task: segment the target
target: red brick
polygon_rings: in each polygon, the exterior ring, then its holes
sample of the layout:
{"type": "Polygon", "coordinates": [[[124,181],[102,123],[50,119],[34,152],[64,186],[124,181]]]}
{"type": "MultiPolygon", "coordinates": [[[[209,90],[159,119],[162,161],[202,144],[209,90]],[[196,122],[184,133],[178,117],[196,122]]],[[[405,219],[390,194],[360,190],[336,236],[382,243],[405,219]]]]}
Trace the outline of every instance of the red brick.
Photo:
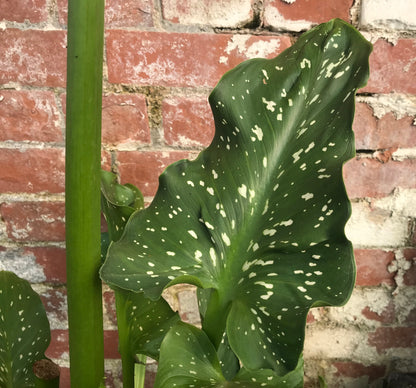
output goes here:
{"type": "Polygon", "coordinates": [[[70,369],[66,367],[62,367],[61,365],[60,369],[60,373],[59,388],[70,388],[70,369]]]}
{"type": "MultiPolygon", "coordinates": [[[[153,25],[153,17],[152,19],[153,6],[151,0],[106,0],[105,15],[105,27],[152,27],[153,25]]],[[[67,6],[68,0],[57,0],[58,6],[59,22],[63,25],[67,25],[67,17],[68,11],[67,6]]]]}
{"type": "Polygon", "coordinates": [[[368,84],[361,92],[382,93],[388,93],[392,92],[416,94],[416,83],[410,81],[416,79],[416,63],[414,60],[416,48],[416,39],[399,39],[397,44],[393,45],[384,40],[380,39],[374,44],[374,49],[370,57],[370,78],[368,84]]]}
{"type": "Polygon", "coordinates": [[[66,283],[66,254],[64,248],[55,247],[51,246],[52,247],[27,247],[23,250],[25,254],[33,254],[36,259],[36,263],[42,266],[47,282],[58,283],[66,283]]]}
{"type": "Polygon", "coordinates": [[[14,202],[12,203],[4,203],[0,205],[0,214],[6,225],[7,234],[10,239],[16,241],[64,241],[65,237],[64,218],[64,202],[14,202]]]}
{"type": "Polygon", "coordinates": [[[410,270],[409,268],[404,275],[404,284],[408,286],[415,286],[416,284],[416,248],[414,248],[404,249],[403,254],[406,260],[408,260],[411,264],[410,270]]]}
{"type": "Polygon", "coordinates": [[[119,359],[120,355],[118,351],[118,334],[117,330],[105,330],[104,333],[104,355],[106,359],[119,359]]]}
{"type": "Polygon", "coordinates": [[[154,196],[158,186],[158,177],[168,165],[178,160],[190,157],[190,153],[182,151],[160,152],[146,152],[125,151],[117,153],[117,162],[119,169],[122,184],[130,183],[138,187],[142,192],[144,196],[154,196]]]}
{"type": "Polygon", "coordinates": [[[114,291],[110,290],[111,291],[107,291],[103,292],[103,303],[106,316],[113,325],[117,325],[117,316],[115,304],[115,296],[114,291]]]}
{"type": "Polygon", "coordinates": [[[360,159],[354,159],[348,162],[344,167],[344,178],[348,194],[350,198],[358,198],[369,197],[376,198],[386,196],[392,193],[394,189],[398,187],[407,189],[416,188],[416,181],[414,178],[414,173],[416,166],[416,160],[390,161],[386,163],[382,163],[375,159],[365,158],[360,159]]]}
{"type": "Polygon", "coordinates": [[[45,354],[48,358],[57,359],[63,358],[64,354],[69,354],[68,331],[60,329],[51,330],[51,342],[45,354]]]}
{"type": "Polygon", "coordinates": [[[411,116],[406,116],[397,120],[391,112],[378,119],[374,117],[372,109],[364,103],[358,103],[356,106],[356,113],[353,126],[356,138],[356,148],[359,150],[371,150],[391,148],[395,147],[408,148],[416,146],[416,132],[413,123],[414,118],[411,116]]]}
{"type": "Polygon", "coordinates": [[[356,362],[348,361],[336,361],[331,364],[337,369],[336,376],[340,376],[354,378],[359,378],[364,376],[368,376],[368,384],[375,380],[384,376],[386,372],[386,365],[364,365],[356,362]]]}
{"type": "Polygon", "coordinates": [[[405,320],[405,323],[409,326],[416,326],[416,307],[412,309],[411,309],[409,313],[408,312],[407,316],[405,320]]]}
{"type": "Polygon", "coordinates": [[[46,31],[34,30],[5,29],[0,31],[0,47],[2,47],[2,53],[0,57],[0,83],[17,82],[26,85],[57,87],[64,87],[66,75],[66,35],[65,31],[51,30],[46,31]]]}
{"type": "Polygon", "coordinates": [[[10,21],[14,22],[23,23],[26,19],[32,23],[38,23],[47,21],[48,15],[46,0],[19,0],[7,1],[0,1],[0,21],[10,21]]]}
{"type": "MultiPolygon", "coordinates": [[[[349,11],[353,3],[353,0],[311,0],[295,1],[291,3],[280,0],[265,0],[264,4],[265,6],[265,24],[266,26],[270,25],[272,14],[278,13],[285,21],[303,21],[311,22],[315,24],[322,23],[334,18],[340,18],[350,22],[350,16],[349,11]]],[[[280,27],[273,23],[273,27],[280,27]]]]}
{"type": "Polygon", "coordinates": [[[208,146],[211,142],[214,135],[215,129],[212,112],[208,102],[207,97],[184,98],[178,97],[164,100],[162,105],[164,132],[166,142],[170,145],[186,147],[201,146],[208,146]]]}
{"type": "Polygon", "coordinates": [[[382,284],[393,285],[394,283],[394,273],[388,272],[388,267],[395,258],[394,252],[390,251],[387,252],[382,250],[374,249],[358,249],[354,251],[357,269],[357,275],[356,284],[359,286],[377,286],[382,284]]]}
{"type": "Polygon", "coordinates": [[[59,123],[59,113],[56,105],[54,93],[47,91],[38,91],[32,90],[28,91],[2,90],[0,93],[0,141],[7,141],[7,140],[20,141],[63,142],[63,135],[59,123]]]}
{"type": "Polygon", "coordinates": [[[102,126],[102,142],[105,144],[118,144],[127,142],[150,143],[150,131],[145,97],[141,95],[120,95],[110,94],[103,97],[102,126]]]}
{"type": "Polygon", "coordinates": [[[214,86],[225,72],[250,56],[262,56],[261,45],[265,44],[274,47],[267,52],[271,58],[290,45],[290,37],[254,36],[234,36],[229,34],[193,33],[176,33],[109,30],[107,34],[106,46],[107,50],[108,78],[110,83],[118,83],[142,85],[177,86],[214,86]],[[239,47],[236,42],[240,43],[239,47]]]}
{"type": "Polygon", "coordinates": [[[22,192],[31,193],[42,192],[59,193],[64,191],[64,150],[52,148],[38,149],[3,149],[0,149],[0,192],[4,193],[9,192],[22,192]]]}
{"type": "Polygon", "coordinates": [[[373,332],[368,334],[368,344],[375,347],[378,353],[381,354],[393,348],[412,348],[416,346],[416,327],[379,327],[373,332]]]}
{"type": "MultiPolygon", "coordinates": [[[[106,145],[115,144],[120,144],[130,142],[136,142],[142,144],[149,144],[151,140],[150,135],[150,130],[145,97],[143,95],[127,94],[109,94],[102,97],[102,143],[106,145]]],[[[64,112],[66,114],[66,95],[63,95],[61,100],[64,112]]]]}

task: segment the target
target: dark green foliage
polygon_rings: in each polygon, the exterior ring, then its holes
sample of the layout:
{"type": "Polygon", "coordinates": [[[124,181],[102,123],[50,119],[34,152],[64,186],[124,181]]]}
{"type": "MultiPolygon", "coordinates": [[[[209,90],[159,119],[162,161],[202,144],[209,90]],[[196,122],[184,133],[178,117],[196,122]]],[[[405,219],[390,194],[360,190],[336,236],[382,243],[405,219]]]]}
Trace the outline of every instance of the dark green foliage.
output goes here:
{"type": "Polygon", "coordinates": [[[152,300],[160,300],[163,289],[177,283],[191,283],[201,288],[202,331],[180,323],[168,333],[162,345],[157,387],[188,387],[194,377],[197,387],[207,386],[208,382],[229,388],[238,381],[247,385],[270,378],[270,386],[285,386],[286,376],[292,376],[291,387],[298,386],[302,370],[301,361],[306,317],[310,307],[343,304],[348,300],[354,286],[355,270],[352,247],[345,235],[344,228],[351,212],[342,177],[342,165],[354,155],[354,137],[351,129],[354,112],[354,98],[357,89],[365,85],[368,75],[368,57],[372,47],[354,28],[340,20],[334,20],[317,27],[301,36],[293,46],[274,59],[256,59],[244,62],[224,76],[210,96],[216,127],[215,136],[210,146],[194,161],[182,160],[168,167],[160,177],[160,185],[154,200],[147,209],[133,214],[120,240],[111,245],[101,272],[102,278],[111,285],[142,294],[152,300]],[[171,371],[168,366],[177,358],[178,345],[187,349],[185,341],[192,343],[199,355],[195,377],[188,375],[193,355],[191,348],[180,357],[188,355],[185,375],[179,367],[171,371]]]}
{"type": "Polygon", "coordinates": [[[44,354],[50,342],[50,332],[49,323],[41,299],[26,280],[21,279],[11,272],[5,271],[0,271],[0,387],[4,388],[29,387],[35,387],[35,377],[32,368],[35,362],[45,358],[44,354]]]}

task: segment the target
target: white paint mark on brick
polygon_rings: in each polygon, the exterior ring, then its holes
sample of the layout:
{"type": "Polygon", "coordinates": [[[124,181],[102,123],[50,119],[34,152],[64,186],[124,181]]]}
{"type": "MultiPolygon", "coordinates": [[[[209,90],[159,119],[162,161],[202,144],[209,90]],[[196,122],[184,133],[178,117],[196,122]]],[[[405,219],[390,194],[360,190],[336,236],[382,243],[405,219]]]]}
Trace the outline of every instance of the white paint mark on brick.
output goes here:
{"type": "Polygon", "coordinates": [[[362,27],[369,28],[378,28],[394,30],[416,30],[416,17],[414,1],[408,0],[367,0],[362,2],[361,18],[360,23],[362,27]]]}
{"type": "Polygon", "coordinates": [[[5,270],[13,272],[18,276],[32,283],[38,283],[46,281],[46,277],[44,273],[43,267],[36,262],[36,257],[31,253],[25,254],[20,251],[5,251],[0,253],[0,270],[5,270]]]}

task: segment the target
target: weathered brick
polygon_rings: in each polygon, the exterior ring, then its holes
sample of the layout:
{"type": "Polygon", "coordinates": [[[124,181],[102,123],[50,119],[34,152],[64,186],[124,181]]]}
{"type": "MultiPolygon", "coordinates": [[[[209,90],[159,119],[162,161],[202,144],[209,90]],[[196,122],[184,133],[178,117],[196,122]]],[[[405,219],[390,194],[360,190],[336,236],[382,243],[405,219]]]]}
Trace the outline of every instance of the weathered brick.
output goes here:
{"type": "Polygon", "coordinates": [[[26,85],[30,85],[56,87],[64,87],[66,75],[66,35],[65,31],[53,30],[44,31],[40,30],[23,30],[11,29],[0,30],[0,47],[2,47],[2,54],[0,57],[0,83],[17,82],[26,85]]]}
{"type": "Polygon", "coordinates": [[[373,115],[373,110],[366,103],[356,103],[356,112],[353,125],[353,129],[355,133],[356,146],[357,150],[374,150],[398,147],[407,148],[416,146],[416,132],[413,123],[414,118],[410,115],[397,119],[391,111],[378,119],[373,115]]]}
{"type": "MultiPolygon", "coordinates": [[[[149,144],[151,140],[149,122],[145,97],[143,95],[129,94],[115,94],[111,93],[102,96],[102,143],[105,145],[119,145],[125,143],[130,143],[149,144]]],[[[64,112],[66,115],[66,95],[63,95],[61,100],[64,112]]]]}
{"type": "Polygon", "coordinates": [[[370,77],[367,86],[359,91],[361,92],[382,93],[389,93],[391,92],[416,94],[416,83],[408,81],[416,79],[416,64],[414,60],[414,55],[416,48],[416,39],[408,39],[399,39],[395,45],[393,45],[384,40],[380,39],[374,43],[374,48],[369,60],[370,68],[370,77]]]}
{"type": "Polygon", "coordinates": [[[59,387],[62,388],[70,388],[70,369],[67,367],[60,366],[60,374],[59,387]]]}
{"type": "Polygon", "coordinates": [[[334,18],[340,18],[350,22],[350,16],[349,12],[354,0],[306,0],[302,1],[272,0],[265,0],[264,5],[264,24],[266,26],[281,30],[290,30],[299,31],[307,29],[316,24],[322,23],[334,18]]]}
{"type": "Polygon", "coordinates": [[[66,249],[52,246],[47,247],[24,247],[24,254],[34,255],[36,259],[36,263],[42,267],[46,278],[46,282],[51,283],[66,283],[66,255],[65,250],[66,249]]]}
{"type": "Polygon", "coordinates": [[[394,274],[388,271],[388,266],[391,264],[395,257],[393,251],[385,251],[378,249],[356,249],[354,252],[357,268],[357,276],[356,283],[360,286],[377,286],[382,284],[393,285],[394,283],[394,274]]]}
{"type": "Polygon", "coordinates": [[[110,290],[105,290],[103,293],[103,300],[104,314],[107,321],[110,326],[117,327],[117,317],[115,301],[115,296],[114,291],[110,290]]]}
{"type": "Polygon", "coordinates": [[[117,144],[129,142],[150,143],[150,131],[145,98],[141,95],[122,95],[110,94],[103,97],[102,106],[102,142],[105,144],[117,144]]]}
{"type": "Polygon", "coordinates": [[[367,202],[363,201],[364,202],[352,203],[352,215],[346,226],[346,233],[348,237],[353,243],[355,247],[370,247],[374,248],[387,247],[403,247],[406,243],[409,237],[408,217],[393,214],[388,210],[373,209],[367,202]]]}
{"type": "Polygon", "coordinates": [[[22,23],[27,20],[33,23],[38,23],[47,21],[48,13],[46,0],[21,0],[7,1],[0,1],[0,21],[12,21],[22,23]]]}
{"type": "Polygon", "coordinates": [[[68,359],[69,352],[68,331],[61,329],[51,330],[51,341],[49,346],[45,354],[48,357],[52,359],[68,359]]]}
{"type": "Polygon", "coordinates": [[[348,194],[350,198],[359,198],[370,197],[374,198],[386,196],[392,193],[395,188],[416,188],[416,180],[413,179],[416,166],[416,160],[409,159],[402,161],[390,161],[383,163],[375,159],[365,158],[355,159],[348,162],[344,167],[344,178],[348,194]]]}
{"type": "Polygon", "coordinates": [[[404,275],[404,284],[410,286],[415,286],[416,284],[416,249],[414,248],[411,248],[403,250],[403,255],[411,264],[410,268],[408,269],[404,275]]]}
{"type": "Polygon", "coordinates": [[[0,214],[6,225],[7,234],[10,239],[16,241],[64,241],[65,237],[64,216],[64,202],[41,202],[20,202],[4,203],[0,205],[0,214]]]}
{"type": "Polygon", "coordinates": [[[64,191],[64,150],[55,148],[35,149],[8,149],[2,148],[0,151],[0,192],[4,193],[9,192],[20,192],[33,193],[40,192],[59,193],[64,191]]]}
{"type": "Polygon", "coordinates": [[[370,309],[372,308],[368,306],[361,311],[362,315],[368,319],[371,320],[379,322],[385,324],[390,324],[394,322],[395,318],[395,309],[394,305],[391,301],[382,312],[375,312],[370,309]]]}
{"type": "MultiPolygon", "coordinates": [[[[153,27],[153,22],[152,14],[153,12],[153,6],[151,0],[109,0],[105,2],[105,24],[106,28],[123,27],[153,27]]],[[[59,22],[63,25],[67,24],[68,7],[67,9],[68,0],[57,0],[58,8],[59,22]]]]}
{"type": "Polygon", "coordinates": [[[197,24],[202,25],[209,25],[214,27],[233,28],[245,26],[252,21],[254,15],[252,8],[254,0],[229,0],[225,2],[222,0],[188,0],[184,1],[178,0],[162,0],[162,10],[164,19],[174,23],[185,25],[197,24]]]}
{"type": "Polygon", "coordinates": [[[378,327],[375,331],[368,334],[368,344],[376,348],[376,349],[379,354],[384,353],[388,351],[393,348],[414,348],[416,345],[416,327],[378,327]]]}
{"type": "Polygon", "coordinates": [[[290,45],[290,38],[285,36],[280,37],[220,34],[204,33],[200,34],[190,33],[185,34],[175,33],[110,30],[107,34],[107,50],[108,78],[111,83],[118,83],[144,85],[177,86],[214,86],[225,72],[246,59],[259,56],[271,57],[275,56],[290,45]]]}
{"type": "Polygon", "coordinates": [[[67,329],[68,326],[67,323],[68,316],[67,311],[67,297],[66,288],[62,287],[55,287],[53,288],[48,288],[45,290],[41,290],[39,294],[46,311],[50,325],[51,330],[60,329],[67,329]]]}
{"type": "Polygon", "coordinates": [[[59,120],[60,120],[59,113],[56,103],[54,93],[47,91],[40,91],[32,90],[28,91],[6,90],[0,91],[0,141],[5,141],[9,140],[18,141],[63,142],[63,136],[59,120]]]}
{"type": "Polygon", "coordinates": [[[414,4],[407,0],[364,0],[361,5],[361,11],[360,26],[364,28],[386,28],[392,30],[416,30],[416,15],[413,8],[414,4]]]}
{"type": "Polygon", "coordinates": [[[162,104],[164,134],[166,143],[173,146],[189,147],[198,146],[208,146],[213,139],[215,128],[212,113],[208,101],[206,97],[173,97],[164,100],[162,104]]]}
{"type": "Polygon", "coordinates": [[[341,376],[345,377],[358,378],[364,376],[368,376],[368,384],[372,383],[375,380],[384,376],[386,372],[386,365],[363,365],[363,364],[351,361],[335,361],[331,364],[336,368],[336,376],[341,376]]]}
{"type": "Polygon", "coordinates": [[[198,302],[195,289],[186,289],[178,292],[177,296],[179,304],[179,313],[182,320],[191,324],[196,325],[200,324],[201,322],[198,305],[198,302]]]}
{"type": "Polygon", "coordinates": [[[182,151],[160,152],[145,152],[123,151],[117,153],[117,162],[122,184],[131,183],[138,187],[145,196],[153,196],[156,192],[158,185],[158,177],[168,165],[178,160],[190,157],[190,153],[182,151]]]}
{"type": "Polygon", "coordinates": [[[28,281],[31,283],[40,283],[47,280],[43,266],[36,261],[35,255],[31,252],[27,252],[22,249],[14,247],[8,247],[0,246],[0,270],[5,270],[13,272],[19,277],[28,281]]]}

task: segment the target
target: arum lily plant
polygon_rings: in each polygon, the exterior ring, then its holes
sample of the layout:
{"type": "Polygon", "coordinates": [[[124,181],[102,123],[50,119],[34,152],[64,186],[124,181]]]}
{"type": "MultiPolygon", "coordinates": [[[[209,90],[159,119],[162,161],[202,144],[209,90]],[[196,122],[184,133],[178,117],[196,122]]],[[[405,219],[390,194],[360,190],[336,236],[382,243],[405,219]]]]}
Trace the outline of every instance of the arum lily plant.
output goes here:
{"type": "MultiPolygon", "coordinates": [[[[144,208],[142,195],[133,185],[119,185],[115,175],[101,171],[101,207],[108,223],[108,232],[102,236],[101,252],[104,262],[100,271],[101,278],[115,290],[124,387],[143,387],[143,364],[148,356],[159,362],[155,388],[190,387],[303,387],[303,350],[306,316],[312,307],[343,305],[348,299],[355,283],[355,267],[351,242],[345,237],[344,228],[351,212],[342,177],[342,165],[355,155],[352,127],[355,93],[368,79],[368,58],[372,47],[353,27],[341,20],[336,19],[318,26],[301,36],[294,45],[274,59],[255,59],[244,62],[224,75],[209,97],[216,128],[213,143],[193,161],[181,160],[168,167],[160,177],[157,194],[149,207],[144,208]],[[179,283],[196,285],[202,324],[200,328],[183,322],[161,296],[164,289],[179,283]]],[[[29,287],[9,272],[0,275],[0,387],[36,386],[29,366],[42,357],[49,341],[49,328],[44,312],[34,311],[40,303],[29,287]],[[42,327],[37,338],[27,337],[29,325],[42,327]],[[10,325],[11,318],[22,326],[10,325]]],[[[97,387],[102,384],[101,369],[103,355],[99,350],[101,360],[85,358],[80,372],[74,372],[73,386],[97,387]],[[82,373],[89,368],[96,368],[88,383],[84,383],[82,373]]],[[[86,267],[87,279],[97,287],[92,264],[86,267]]],[[[71,361],[80,356],[80,346],[72,345],[71,361]]],[[[76,307],[71,319],[83,319],[76,307]]],[[[77,174],[75,168],[69,178],[76,182],[77,174]]],[[[69,279],[76,284],[77,272],[69,279]]],[[[93,314],[100,315],[101,303],[93,314]]],[[[76,305],[75,290],[71,302],[76,305]]]]}
{"type": "MultiPolygon", "coordinates": [[[[343,230],[351,213],[342,177],[342,165],[354,155],[354,137],[351,129],[354,112],[354,99],[357,89],[365,85],[368,77],[368,57],[372,47],[354,28],[340,20],[332,20],[302,35],[293,46],[274,59],[255,59],[244,62],[226,74],[208,98],[213,111],[216,129],[213,141],[194,161],[182,160],[168,167],[160,177],[157,194],[149,207],[132,214],[120,239],[110,244],[106,260],[100,271],[103,281],[123,292],[141,295],[156,306],[160,303],[163,290],[174,284],[189,283],[198,287],[202,329],[183,322],[174,323],[161,342],[156,387],[285,387],[303,386],[302,357],[306,316],[311,307],[345,304],[351,293],[356,279],[352,247],[343,230]]],[[[132,352],[151,355],[144,348],[136,347],[132,352]]]]}

